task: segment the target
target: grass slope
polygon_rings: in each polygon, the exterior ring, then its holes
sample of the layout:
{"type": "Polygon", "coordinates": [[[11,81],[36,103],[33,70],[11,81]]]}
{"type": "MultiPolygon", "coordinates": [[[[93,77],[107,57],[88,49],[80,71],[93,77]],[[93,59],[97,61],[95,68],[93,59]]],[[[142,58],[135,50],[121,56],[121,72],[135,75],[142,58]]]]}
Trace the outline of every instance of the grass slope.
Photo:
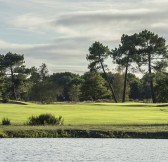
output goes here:
{"type": "Polygon", "coordinates": [[[28,103],[24,104],[19,104],[0,104],[0,120],[5,117],[9,118],[12,124],[17,124],[21,125],[27,121],[27,118],[33,115],[38,115],[44,113],[49,113],[53,114],[57,117],[60,116],[64,116],[64,125],[99,125],[113,125],[117,124],[122,125],[139,125],[144,124],[142,125],[159,124],[168,124],[168,104],[154,104],[132,103],[121,104],[107,103],[79,103],[75,104],[67,103],[60,103],[45,105],[28,103]]]}

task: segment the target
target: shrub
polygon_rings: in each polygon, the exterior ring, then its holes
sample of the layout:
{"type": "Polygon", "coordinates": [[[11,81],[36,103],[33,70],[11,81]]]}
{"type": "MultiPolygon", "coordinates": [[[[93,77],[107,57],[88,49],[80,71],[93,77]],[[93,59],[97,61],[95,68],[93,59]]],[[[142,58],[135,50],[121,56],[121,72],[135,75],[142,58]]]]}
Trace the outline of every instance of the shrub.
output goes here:
{"type": "Polygon", "coordinates": [[[63,120],[62,116],[61,116],[57,118],[51,114],[42,114],[38,116],[34,116],[30,117],[29,118],[27,122],[27,125],[63,125],[63,120]]]}
{"type": "Polygon", "coordinates": [[[3,118],[2,121],[2,125],[11,125],[11,123],[9,119],[7,118],[3,118]]]}
{"type": "Polygon", "coordinates": [[[59,125],[63,125],[64,123],[64,118],[61,116],[59,116],[58,121],[59,121],[59,125]]]}

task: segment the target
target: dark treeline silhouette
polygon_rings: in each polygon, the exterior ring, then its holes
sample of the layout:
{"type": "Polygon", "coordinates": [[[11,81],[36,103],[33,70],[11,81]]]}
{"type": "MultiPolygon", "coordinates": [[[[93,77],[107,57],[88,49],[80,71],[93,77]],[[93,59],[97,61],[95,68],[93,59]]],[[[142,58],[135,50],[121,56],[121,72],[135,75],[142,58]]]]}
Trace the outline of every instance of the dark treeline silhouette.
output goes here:
{"type": "Polygon", "coordinates": [[[86,59],[90,62],[88,66],[89,71],[82,75],[75,74],[70,72],[54,73],[49,75],[49,72],[45,63],[38,67],[27,68],[24,64],[24,55],[9,52],[6,54],[0,54],[0,99],[4,102],[8,102],[8,100],[17,100],[32,101],[44,103],[47,103],[59,101],[75,101],[73,102],[82,101],[110,101],[117,102],[134,101],[157,102],[168,102],[168,75],[167,71],[168,65],[168,56],[166,43],[165,39],[149,31],[145,30],[137,34],[136,33],[130,36],[124,34],[121,38],[121,43],[119,47],[111,50],[98,41],[93,43],[89,48],[89,54],[86,55],[86,59]],[[118,69],[125,69],[123,74],[121,71],[109,71],[105,63],[105,59],[111,59],[118,67],[118,69]],[[139,78],[134,75],[134,71],[141,74],[143,78],[139,78]]]}

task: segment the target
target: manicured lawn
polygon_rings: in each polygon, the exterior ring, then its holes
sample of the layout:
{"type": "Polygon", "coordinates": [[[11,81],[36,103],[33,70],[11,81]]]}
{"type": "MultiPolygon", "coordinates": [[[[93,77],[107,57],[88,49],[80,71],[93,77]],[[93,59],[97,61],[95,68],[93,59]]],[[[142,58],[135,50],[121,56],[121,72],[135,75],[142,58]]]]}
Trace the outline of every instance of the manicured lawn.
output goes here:
{"type": "Polygon", "coordinates": [[[57,117],[60,116],[64,116],[64,125],[83,125],[87,124],[96,125],[109,124],[107,125],[114,124],[128,125],[142,124],[146,125],[151,124],[168,124],[168,104],[154,104],[132,103],[120,104],[108,103],[79,103],[75,104],[71,103],[60,103],[44,105],[38,104],[26,103],[26,105],[16,104],[0,104],[0,123],[2,118],[6,117],[10,119],[12,124],[17,124],[21,125],[27,121],[28,117],[34,115],[38,115],[44,113],[49,113],[53,114],[57,117]]]}

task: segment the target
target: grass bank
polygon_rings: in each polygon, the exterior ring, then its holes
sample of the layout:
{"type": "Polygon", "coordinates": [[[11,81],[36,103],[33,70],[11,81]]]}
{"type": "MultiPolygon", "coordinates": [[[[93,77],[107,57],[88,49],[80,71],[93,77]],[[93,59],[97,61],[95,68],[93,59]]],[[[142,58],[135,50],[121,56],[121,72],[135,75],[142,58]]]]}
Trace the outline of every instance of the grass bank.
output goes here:
{"type": "Polygon", "coordinates": [[[0,104],[0,120],[5,117],[10,118],[12,125],[10,126],[4,126],[0,125],[0,137],[89,137],[100,137],[127,138],[168,138],[168,104],[154,104],[132,103],[121,104],[107,103],[76,103],[78,104],[70,103],[58,103],[46,105],[35,104],[29,103],[19,104],[15,104],[0,104]],[[38,115],[43,113],[50,113],[55,115],[56,117],[60,115],[64,117],[64,126],[27,126],[23,125],[27,120],[27,118],[33,115],[38,115]]]}
{"type": "Polygon", "coordinates": [[[47,138],[60,138],[64,137],[69,138],[147,138],[164,139],[168,139],[168,125],[80,125],[70,126],[66,125],[62,126],[24,126],[16,125],[14,126],[0,126],[0,137],[3,138],[47,138]]]}

